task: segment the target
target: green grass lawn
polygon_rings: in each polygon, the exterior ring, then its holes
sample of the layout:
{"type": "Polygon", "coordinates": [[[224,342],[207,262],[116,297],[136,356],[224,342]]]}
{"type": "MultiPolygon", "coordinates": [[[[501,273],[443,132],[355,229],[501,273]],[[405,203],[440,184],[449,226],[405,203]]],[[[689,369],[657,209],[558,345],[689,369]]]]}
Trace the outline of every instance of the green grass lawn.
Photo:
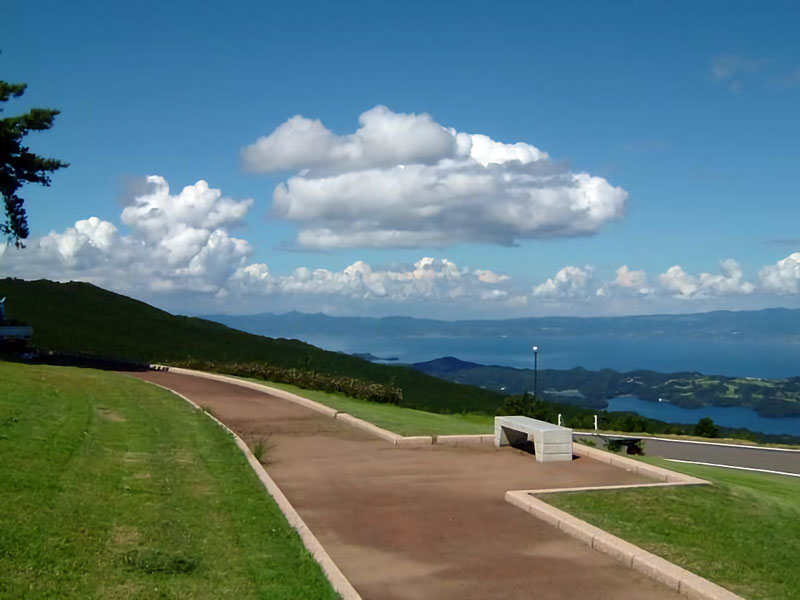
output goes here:
{"type": "Polygon", "coordinates": [[[370,422],[376,425],[404,436],[421,435],[472,434],[487,434],[493,432],[493,417],[475,414],[441,414],[355,399],[339,394],[303,389],[293,385],[261,381],[256,379],[250,380],[290,392],[312,400],[370,422]]]}
{"type": "Polygon", "coordinates": [[[659,459],[647,458],[648,462],[710,480],[714,486],[685,487],[555,494],[542,496],[545,501],[719,584],[747,598],[776,600],[800,597],[800,479],[789,477],[691,465],[680,465],[659,459]]]}
{"type": "Polygon", "coordinates": [[[336,598],[335,593],[227,434],[203,414],[167,391],[121,375],[84,369],[31,366],[0,362],[0,598],[336,598]]]}

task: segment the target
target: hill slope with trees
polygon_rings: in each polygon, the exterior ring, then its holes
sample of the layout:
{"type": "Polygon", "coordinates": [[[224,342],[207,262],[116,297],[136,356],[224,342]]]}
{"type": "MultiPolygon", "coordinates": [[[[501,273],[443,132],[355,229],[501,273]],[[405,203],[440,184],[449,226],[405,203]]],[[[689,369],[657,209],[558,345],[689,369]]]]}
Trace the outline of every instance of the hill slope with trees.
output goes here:
{"type": "MultiPolygon", "coordinates": [[[[633,395],[652,402],[663,400],[684,408],[699,408],[703,406],[742,406],[751,408],[764,417],[800,417],[800,376],[778,380],[729,377],[689,372],[662,373],[648,370],[621,372],[610,369],[593,371],[580,367],[565,370],[545,369],[538,372],[540,395],[545,399],[604,410],[608,405],[607,399],[625,395],[633,395]]],[[[478,386],[492,390],[501,390],[508,394],[519,394],[532,389],[534,370],[500,366],[488,366],[459,360],[451,356],[413,365],[416,370],[460,384],[478,386]]]]}
{"type": "Polygon", "coordinates": [[[153,363],[186,361],[191,359],[221,363],[259,362],[289,369],[299,369],[327,375],[352,377],[375,383],[391,385],[403,389],[403,406],[438,412],[480,412],[494,414],[503,401],[503,395],[471,386],[455,384],[419,372],[407,367],[377,365],[353,356],[323,350],[298,340],[274,339],[239,331],[217,323],[198,318],[174,315],[139,301],[81,282],[58,283],[46,280],[30,281],[7,278],[0,280],[0,297],[7,296],[7,317],[34,326],[33,346],[41,349],[153,363]]]}

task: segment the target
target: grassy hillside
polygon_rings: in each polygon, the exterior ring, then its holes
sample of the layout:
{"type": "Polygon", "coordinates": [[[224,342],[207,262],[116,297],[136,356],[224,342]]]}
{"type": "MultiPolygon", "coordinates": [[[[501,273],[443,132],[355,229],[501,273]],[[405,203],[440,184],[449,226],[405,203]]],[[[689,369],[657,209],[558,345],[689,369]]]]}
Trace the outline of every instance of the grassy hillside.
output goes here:
{"type": "Polygon", "coordinates": [[[207,320],[173,315],[149,305],[86,283],[57,283],[45,280],[33,281],[3,278],[0,282],[0,297],[7,296],[7,316],[34,326],[33,346],[45,349],[149,362],[169,362],[192,358],[219,362],[258,361],[288,368],[301,368],[332,375],[343,375],[380,383],[390,383],[403,389],[403,405],[412,408],[442,412],[485,412],[493,415],[503,396],[475,387],[458,385],[403,367],[372,364],[359,358],[323,350],[297,340],[274,339],[241,332],[207,320]]]}
{"type": "Polygon", "coordinates": [[[0,598],[141,598],[333,599],[338,597],[228,435],[206,416],[166,390],[121,375],[87,369],[0,363],[0,598]]]}

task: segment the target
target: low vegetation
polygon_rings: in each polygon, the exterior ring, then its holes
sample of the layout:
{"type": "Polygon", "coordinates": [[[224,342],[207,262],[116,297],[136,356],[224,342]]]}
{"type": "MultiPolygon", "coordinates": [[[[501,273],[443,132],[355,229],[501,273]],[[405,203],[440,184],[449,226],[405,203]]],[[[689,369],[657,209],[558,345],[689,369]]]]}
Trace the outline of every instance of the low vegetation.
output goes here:
{"type": "Polygon", "coordinates": [[[308,370],[298,369],[287,369],[262,363],[234,363],[218,364],[205,361],[190,360],[177,362],[175,366],[205,371],[211,371],[231,375],[293,385],[305,389],[344,394],[349,397],[377,403],[401,404],[403,396],[402,390],[389,384],[379,384],[343,376],[328,376],[308,370]]]}
{"type": "Polygon", "coordinates": [[[0,596],[11,598],[296,598],[337,598],[318,567],[265,491],[230,438],[202,413],[166,391],[120,375],[84,369],[0,363],[0,596]]]}
{"type": "Polygon", "coordinates": [[[554,494],[542,496],[545,501],[717,583],[749,599],[775,600],[797,598],[800,591],[800,574],[796,559],[800,551],[800,479],[790,477],[691,465],[678,465],[659,459],[649,458],[644,460],[712,481],[713,486],[681,487],[554,494]]]}

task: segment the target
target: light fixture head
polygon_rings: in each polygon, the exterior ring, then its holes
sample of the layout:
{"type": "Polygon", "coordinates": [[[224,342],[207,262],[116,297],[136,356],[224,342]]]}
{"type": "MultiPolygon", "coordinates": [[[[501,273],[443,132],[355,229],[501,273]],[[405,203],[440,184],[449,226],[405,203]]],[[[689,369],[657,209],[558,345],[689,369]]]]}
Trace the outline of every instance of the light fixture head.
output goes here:
{"type": "Polygon", "coordinates": [[[532,348],[533,352],[538,352],[538,346],[533,346],[532,348]]]}

